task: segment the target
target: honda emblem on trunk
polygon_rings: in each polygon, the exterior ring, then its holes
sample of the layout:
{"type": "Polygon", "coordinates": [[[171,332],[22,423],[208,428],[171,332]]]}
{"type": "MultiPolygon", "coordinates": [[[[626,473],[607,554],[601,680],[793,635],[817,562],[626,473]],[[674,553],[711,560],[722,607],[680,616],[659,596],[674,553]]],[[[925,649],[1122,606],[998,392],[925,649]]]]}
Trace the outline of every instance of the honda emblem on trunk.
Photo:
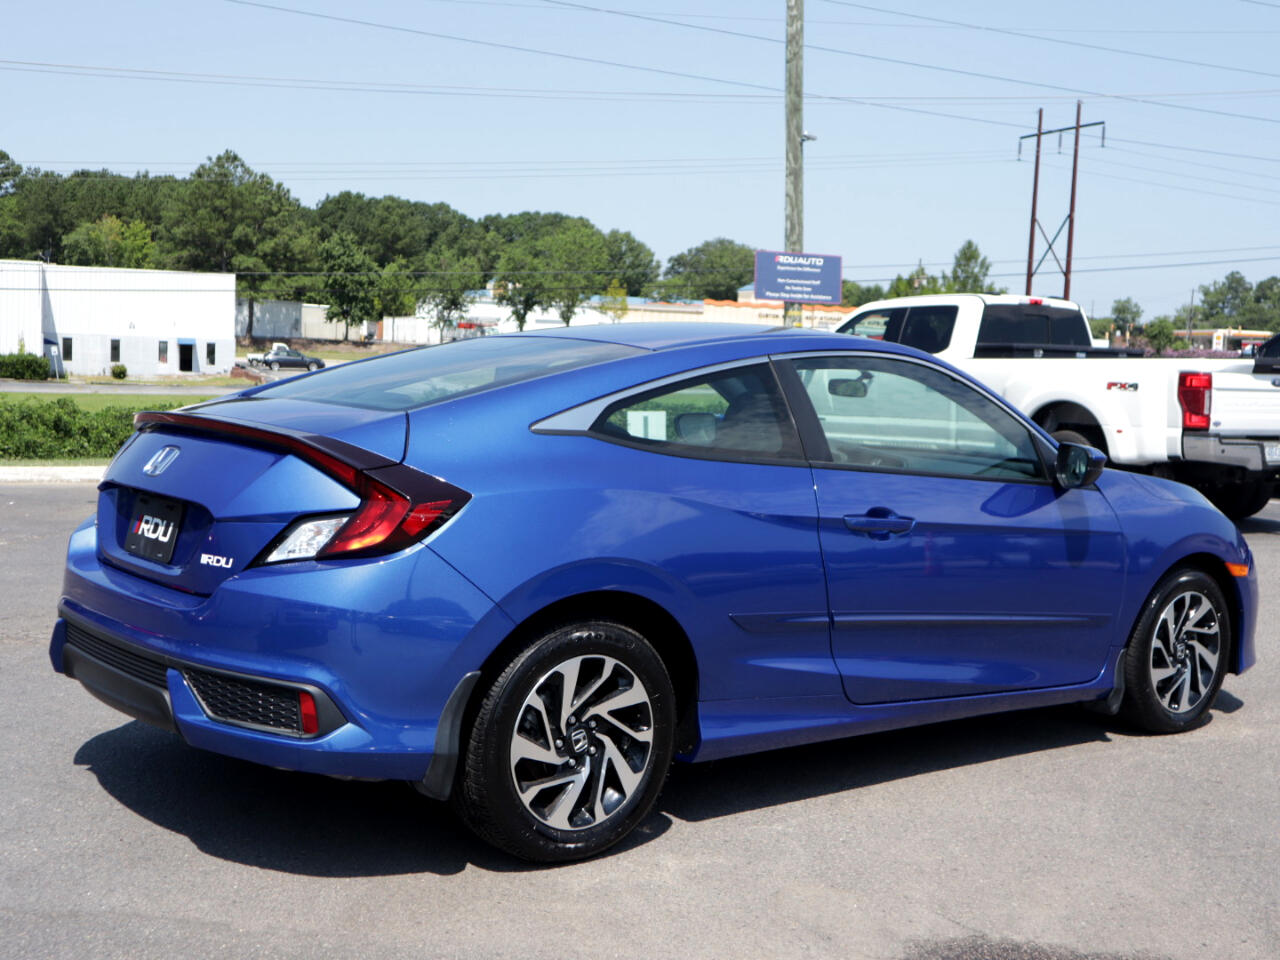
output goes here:
{"type": "Polygon", "coordinates": [[[180,451],[178,446],[167,445],[154,454],[143,467],[144,474],[151,476],[158,476],[176,459],[180,451]]]}

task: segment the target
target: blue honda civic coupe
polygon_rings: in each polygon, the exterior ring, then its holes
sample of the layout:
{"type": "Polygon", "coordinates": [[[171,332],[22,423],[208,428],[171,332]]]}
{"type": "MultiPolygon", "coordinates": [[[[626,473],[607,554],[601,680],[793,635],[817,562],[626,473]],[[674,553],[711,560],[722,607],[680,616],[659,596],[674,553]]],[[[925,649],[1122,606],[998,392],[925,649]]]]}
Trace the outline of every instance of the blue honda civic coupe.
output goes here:
{"type": "Polygon", "coordinates": [[[176,411],[143,413],[101,482],[97,513],[73,532],[51,651],[53,667],[124,713],[175,732],[190,745],[268,765],[337,776],[411,781],[427,796],[449,800],[479,836],[519,857],[546,862],[591,856],[616,843],[652,811],[672,760],[699,761],[972,715],[1082,701],[1152,732],[1185,731],[1204,719],[1225,677],[1253,664],[1257,589],[1251,553],[1237,529],[1193,489],[1149,476],[1105,470],[1098,450],[1057,442],[982,386],[933,357],[898,345],[802,330],[702,323],[611,325],[468,340],[351,363],[176,411]]]}

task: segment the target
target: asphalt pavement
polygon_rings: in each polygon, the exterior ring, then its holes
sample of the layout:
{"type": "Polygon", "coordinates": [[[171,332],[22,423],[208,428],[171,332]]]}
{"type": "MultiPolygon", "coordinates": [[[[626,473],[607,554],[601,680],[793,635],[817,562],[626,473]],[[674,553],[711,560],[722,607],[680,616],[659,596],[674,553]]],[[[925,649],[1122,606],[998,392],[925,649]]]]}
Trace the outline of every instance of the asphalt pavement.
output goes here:
{"type": "Polygon", "coordinates": [[[139,958],[185,956],[293,958],[826,958],[888,960],[1276,960],[1280,955],[1280,590],[1280,500],[1242,526],[1256,554],[1263,587],[1258,667],[1227,682],[1208,725],[1178,737],[1143,736],[1075,708],[1036,710],[676,768],[650,821],[620,849],[591,862],[548,869],[518,864],[474,840],[449,811],[396,784],[347,782],[269,769],[187,748],[174,736],[126,719],[50,669],[46,651],[68,532],[94,508],[91,483],[0,487],[0,958],[139,958]]]}

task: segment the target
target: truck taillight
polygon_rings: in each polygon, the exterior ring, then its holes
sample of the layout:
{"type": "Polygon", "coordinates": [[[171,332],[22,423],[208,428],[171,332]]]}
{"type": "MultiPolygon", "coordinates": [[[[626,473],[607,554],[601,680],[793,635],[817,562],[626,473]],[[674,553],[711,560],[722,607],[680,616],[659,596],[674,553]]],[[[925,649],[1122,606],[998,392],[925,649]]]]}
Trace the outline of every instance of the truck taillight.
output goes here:
{"type": "Polygon", "coordinates": [[[1182,412],[1182,425],[1184,429],[1200,430],[1209,428],[1212,382],[1212,373],[1184,372],[1179,373],[1178,388],[1178,399],[1182,412]]]}

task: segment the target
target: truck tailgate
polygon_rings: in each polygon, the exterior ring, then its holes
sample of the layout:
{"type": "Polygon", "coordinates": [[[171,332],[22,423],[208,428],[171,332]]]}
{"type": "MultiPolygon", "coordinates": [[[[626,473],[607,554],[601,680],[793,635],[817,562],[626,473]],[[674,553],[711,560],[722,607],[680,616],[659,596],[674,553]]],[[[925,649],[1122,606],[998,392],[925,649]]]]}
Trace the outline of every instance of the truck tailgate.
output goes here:
{"type": "Polygon", "coordinates": [[[1211,430],[1223,436],[1280,437],[1280,376],[1265,373],[1254,374],[1250,365],[1241,365],[1242,369],[1214,370],[1210,410],[1211,430]]]}

